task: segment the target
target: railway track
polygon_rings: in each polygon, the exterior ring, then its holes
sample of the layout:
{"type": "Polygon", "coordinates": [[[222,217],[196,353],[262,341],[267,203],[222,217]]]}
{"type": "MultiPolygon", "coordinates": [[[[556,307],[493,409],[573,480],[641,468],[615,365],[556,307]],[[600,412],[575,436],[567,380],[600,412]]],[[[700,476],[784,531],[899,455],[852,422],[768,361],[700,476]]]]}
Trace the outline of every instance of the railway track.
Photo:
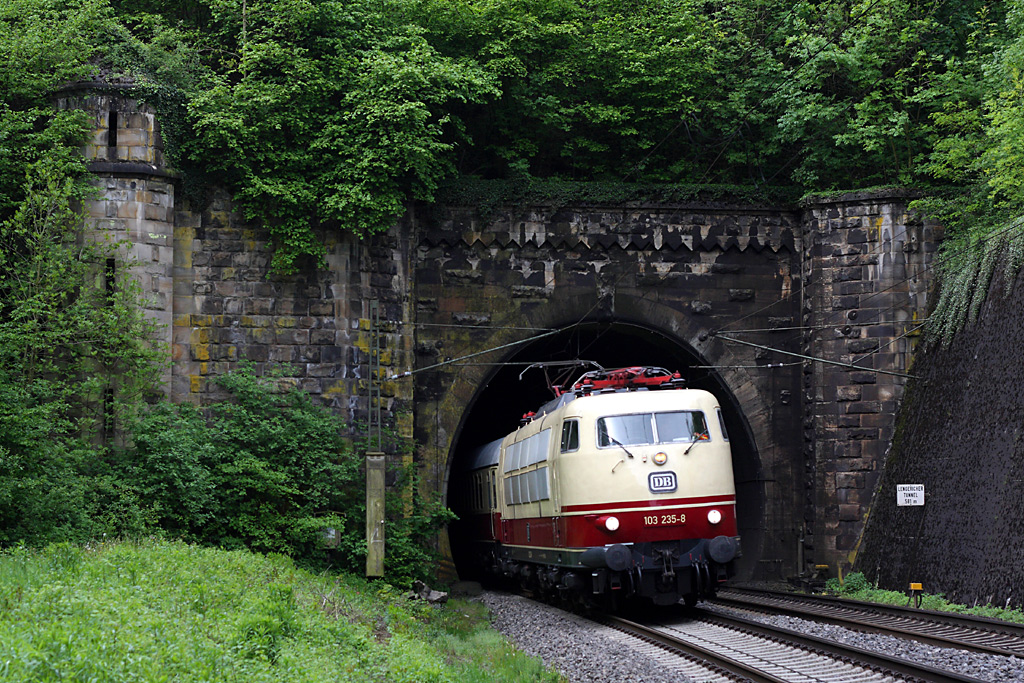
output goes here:
{"type": "Polygon", "coordinates": [[[718,596],[711,604],[777,615],[794,616],[818,622],[843,626],[858,631],[899,637],[942,647],[949,647],[987,654],[1024,657],[1024,625],[980,617],[860,602],[825,596],[808,596],[763,590],[730,588],[719,592],[718,596]]]}
{"type": "Polygon", "coordinates": [[[980,683],[981,680],[853,647],[746,619],[699,609],[657,624],[643,624],[613,616],[603,617],[600,621],[611,627],[690,659],[703,660],[710,674],[692,677],[698,680],[743,680],[759,683],[876,683],[914,680],[938,683],[980,683]]]}

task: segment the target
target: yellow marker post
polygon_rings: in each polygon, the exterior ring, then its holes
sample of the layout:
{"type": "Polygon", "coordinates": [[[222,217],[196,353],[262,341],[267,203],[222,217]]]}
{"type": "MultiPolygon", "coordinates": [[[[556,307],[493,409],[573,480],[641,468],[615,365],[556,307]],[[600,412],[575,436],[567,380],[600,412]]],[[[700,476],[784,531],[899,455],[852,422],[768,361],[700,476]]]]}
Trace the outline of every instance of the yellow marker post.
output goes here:
{"type": "Polygon", "coordinates": [[[367,452],[366,457],[366,534],[367,544],[366,577],[382,577],[384,572],[385,538],[385,455],[381,452],[367,452]]]}
{"type": "Polygon", "coordinates": [[[921,595],[923,588],[923,584],[918,582],[910,582],[910,596],[914,603],[915,608],[919,608],[921,595]]]}

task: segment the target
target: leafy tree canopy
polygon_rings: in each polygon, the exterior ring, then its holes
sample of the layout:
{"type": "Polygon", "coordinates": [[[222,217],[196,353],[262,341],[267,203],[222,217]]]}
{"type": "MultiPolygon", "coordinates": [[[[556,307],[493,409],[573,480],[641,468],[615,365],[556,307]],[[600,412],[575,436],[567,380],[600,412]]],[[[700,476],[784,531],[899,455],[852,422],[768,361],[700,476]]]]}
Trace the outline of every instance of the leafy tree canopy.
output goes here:
{"type": "Polygon", "coordinates": [[[3,146],[17,139],[17,152],[0,160],[0,202],[16,202],[19,175],[36,148],[59,143],[40,138],[46,93],[97,68],[128,75],[161,110],[174,164],[194,180],[213,179],[230,187],[247,217],[265,222],[276,249],[274,266],[285,273],[323,255],[313,228],[320,226],[366,235],[391,226],[410,198],[430,200],[444,179],[455,176],[710,184],[787,185],[811,192],[888,185],[953,184],[958,192],[928,206],[943,217],[993,215],[1019,210],[1019,198],[1020,1],[856,0],[811,1],[589,0],[189,0],[178,2],[105,0],[3,0],[3,146]]]}

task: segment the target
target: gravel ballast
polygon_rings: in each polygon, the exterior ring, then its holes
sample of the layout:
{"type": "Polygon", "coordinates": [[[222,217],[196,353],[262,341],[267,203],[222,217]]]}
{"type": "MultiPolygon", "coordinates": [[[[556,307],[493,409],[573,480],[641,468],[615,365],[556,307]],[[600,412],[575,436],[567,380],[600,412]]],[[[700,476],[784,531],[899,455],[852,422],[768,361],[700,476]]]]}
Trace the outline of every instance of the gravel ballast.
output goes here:
{"type": "MultiPolygon", "coordinates": [[[[656,647],[639,644],[614,630],[550,606],[519,596],[487,591],[480,596],[491,612],[493,626],[524,652],[538,657],[573,683],[620,683],[624,681],[653,683],[690,681],[679,669],[666,668],[671,658],[660,656],[656,647]]],[[[816,623],[792,617],[759,615],[741,611],[742,616],[807,634],[952,671],[993,683],[1018,683],[1024,680],[1024,659],[977,654],[949,648],[942,648],[887,636],[861,633],[837,626],[816,623]]],[[[735,612],[729,608],[704,606],[708,609],[735,612]]]]}
{"type": "Polygon", "coordinates": [[[540,658],[549,666],[556,669],[572,683],[597,683],[607,681],[638,683],[677,683],[691,680],[657,662],[654,646],[624,645],[625,637],[614,630],[542,603],[519,596],[487,591],[480,596],[491,612],[493,627],[505,636],[523,652],[540,658]]]}

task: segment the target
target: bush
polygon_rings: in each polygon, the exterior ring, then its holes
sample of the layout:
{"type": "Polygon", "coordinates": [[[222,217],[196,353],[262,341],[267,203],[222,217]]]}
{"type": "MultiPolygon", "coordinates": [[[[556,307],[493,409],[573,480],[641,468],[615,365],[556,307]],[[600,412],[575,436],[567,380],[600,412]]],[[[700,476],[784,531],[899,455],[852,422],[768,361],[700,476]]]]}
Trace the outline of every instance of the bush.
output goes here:
{"type": "Polygon", "coordinates": [[[323,559],[323,531],[329,527],[338,530],[351,557],[343,559],[347,569],[357,566],[356,559],[362,552],[364,494],[359,459],[342,438],[343,423],[327,409],[313,404],[308,395],[295,389],[279,390],[275,378],[259,378],[249,365],[215,380],[233,396],[211,407],[207,416],[191,405],[158,404],[138,417],[132,427],[133,444],[120,455],[121,475],[162,529],[186,539],[229,548],[245,547],[264,552],[278,552],[305,559],[323,559]]]}
{"type": "MultiPolygon", "coordinates": [[[[119,477],[141,503],[139,513],[173,536],[210,545],[282,553],[305,561],[361,574],[365,560],[365,474],[363,460],[343,437],[345,424],[325,407],[313,403],[308,394],[294,388],[281,388],[278,377],[258,377],[252,367],[246,365],[216,380],[232,397],[211,407],[207,416],[191,405],[158,404],[139,416],[132,427],[133,445],[118,455],[119,477]],[[336,530],[334,549],[326,549],[323,535],[328,528],[336,530]]],[[[389,580],[401,584],[429,578],[436,563],[436,549],[432,547],[436,530],[455,517],[435,499],[421,498],[412,468],[395,473],[397,483],[388,490],[385,568],[389,580]]]]}

